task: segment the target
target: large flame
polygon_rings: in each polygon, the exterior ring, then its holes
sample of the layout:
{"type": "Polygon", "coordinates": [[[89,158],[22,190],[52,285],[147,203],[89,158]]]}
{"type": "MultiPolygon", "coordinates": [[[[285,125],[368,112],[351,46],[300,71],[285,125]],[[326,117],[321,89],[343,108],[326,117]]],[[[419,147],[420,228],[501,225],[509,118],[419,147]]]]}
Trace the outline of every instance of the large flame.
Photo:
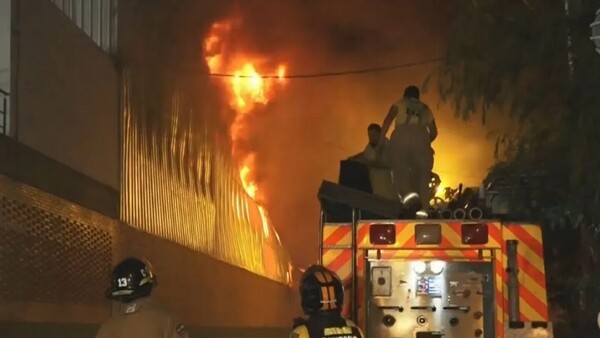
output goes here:
{"type": "MultiPolygon", "coordinates": [[[[242,186],[248,195],[257,202],[265,235],[270,236],[270,227],[268,214],[262,205],[266,197],[261,193],[256,178],[257,164],[255,152],[244,151],[241,146],[241,142],[248,139],[248,130],[247,118],[255,109],[259,105],[266,105],[275,96],[275,85],[285,85],[285,65],[279,65],[270,69],[263,59],[245,53],[233,52],[230,48],[229,39],[232,35],[232,30],[241,26],[241,20],[223,20],[213,24],[204,42],[204,49],[205,61],[212,73],[227,74],[232,74],[232,77],[225,77],[226,81],[230,107],[234,110],[235,116],[230,127],[230,134],[233,158],[239,164],[239,174],[242,186]],[[266,78],[257,71],[260,64],[270,76],[266,78]]],[[[275,231],[275,236],[279,242],[279,237],[275,231]]]]}

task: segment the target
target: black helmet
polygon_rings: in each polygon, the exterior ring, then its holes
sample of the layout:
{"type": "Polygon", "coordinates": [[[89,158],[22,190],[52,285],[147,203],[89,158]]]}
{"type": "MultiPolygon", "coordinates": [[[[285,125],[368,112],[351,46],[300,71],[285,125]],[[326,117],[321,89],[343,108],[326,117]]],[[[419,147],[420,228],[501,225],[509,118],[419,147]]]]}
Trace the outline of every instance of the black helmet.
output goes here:
{"type": "Polygon", "coordinates": [[[112,276],[112,285],[108,294],[109,298],[125,303],[130,302],[139,298],[146,297],[150,295],[153,287],[156,283],[156,279],[148,263],[136,258],[127,258],[120,263],[113,269],[112,276]]]}
{"type": "Polygon", "coordinates": [[[310,315],[319,312],[341,312],[343,306],[344,292],[341,281],[337,275],[333,272],[320,265],[311,265],[304,273],[300,282],[300,292],[302,308],[305,314],[310,315]]]}
{"type": "Polygon", "coordinates": [[[404,91],[404,97],[407,98],[414,98],[419,99],[420,95],[420,93],[419,88],[413,85],[406,87],[404,91]]]}

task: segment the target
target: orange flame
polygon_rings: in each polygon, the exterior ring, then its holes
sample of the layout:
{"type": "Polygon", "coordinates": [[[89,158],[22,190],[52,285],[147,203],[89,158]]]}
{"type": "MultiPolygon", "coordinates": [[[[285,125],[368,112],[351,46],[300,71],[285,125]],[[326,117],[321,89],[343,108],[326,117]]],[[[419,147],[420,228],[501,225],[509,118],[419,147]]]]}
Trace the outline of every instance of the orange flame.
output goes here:
{"type": "MultiPolygon", "coordinates": [[[[247,138],[246,132],[247,128],[247,118],[258,104],[265,105],[275,96],[274,84],[285,84],[285,66],[279,65],[276,70],[277,75],[266,78],[257,71],[255,65],[261,63],[259,58],[241,53],[231,53],[228,49],[228,39],[231,35],[231,31],[240,25],[242,21],[224,20],[213,24],[204,42],[205,61],[212,73],[219,73],[234,74],[229,79],[227,89],[229,93],[229,105],[235,112],[235,116],[230,128],[230,136],[232,143],[232,155],[239,165],[240,170],[239,174],[242,185],[247,194],[256,201],[264,199],[264,195],[259,195],[259,186],[255,179],[256,171],[256,153],[241,151],[240,142],[247,138]]],[[[260,213],[265,234],[268,238],[270,233],[269,218],[265,209],[259,204],[258,208],[260,213]]]]}
{"type": "Polygon", "coordinates": [[[240,177],[243,187],[248,194],[252,199],[256,199],[256,195],[258,188],[257,184],[251,180],[250,174],[251,170],[255,165],[255,154],[251,152],[244,160],[240,170],[240,177]]]}

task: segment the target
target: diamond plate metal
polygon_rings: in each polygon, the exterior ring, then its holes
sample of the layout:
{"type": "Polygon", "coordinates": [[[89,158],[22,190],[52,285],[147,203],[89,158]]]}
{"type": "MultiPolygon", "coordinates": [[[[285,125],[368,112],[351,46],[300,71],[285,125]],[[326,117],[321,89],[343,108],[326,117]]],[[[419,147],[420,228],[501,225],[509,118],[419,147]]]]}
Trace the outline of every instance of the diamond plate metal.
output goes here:
{"type": "Polygon", "coordinates": [[[113,247],[116,225],[115,221],[33,188],[0,176],[0,300],[11,302],[35,302],[86,305],[96,305],[105,304],[104,291],[109,282],[110,272],[113,260],[113,247]]]}

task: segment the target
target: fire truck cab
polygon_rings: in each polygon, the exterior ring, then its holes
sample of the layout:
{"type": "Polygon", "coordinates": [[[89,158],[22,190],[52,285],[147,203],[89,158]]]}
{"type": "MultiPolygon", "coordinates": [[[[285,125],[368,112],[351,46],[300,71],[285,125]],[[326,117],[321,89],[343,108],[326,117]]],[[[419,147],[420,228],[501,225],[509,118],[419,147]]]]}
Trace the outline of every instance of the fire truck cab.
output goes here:
{"type": "Polygon", "coordinates": [[[320,263],[338,274],[347,287],[346,298],[348,302],[345,314],[357,323],[369,338],[388,338],[553,337],[552,326],[549,321],[545,281],[543,245],[540,227],[534,224],[504,223],[494,220],[418,219],[405,217],[407,212],[401,204],[325,181],[318,192],[321,204],[320,241],[320,263]]]}

